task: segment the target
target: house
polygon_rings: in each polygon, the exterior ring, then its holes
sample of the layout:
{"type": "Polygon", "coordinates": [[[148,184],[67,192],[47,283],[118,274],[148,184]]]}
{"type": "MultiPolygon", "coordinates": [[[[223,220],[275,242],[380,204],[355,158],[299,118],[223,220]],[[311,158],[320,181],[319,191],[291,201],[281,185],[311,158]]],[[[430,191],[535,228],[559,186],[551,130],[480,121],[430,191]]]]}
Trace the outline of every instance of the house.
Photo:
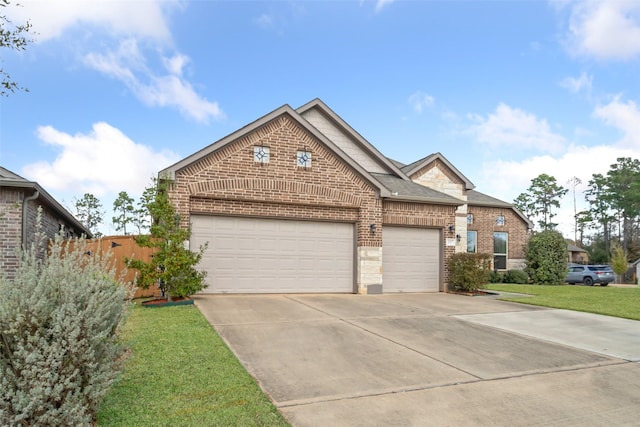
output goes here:
{"type": "Polygon", "coordinates": [[[585,250],[572,244],[568,244],[568,261],[571,263],[588,264],[589,260],[589,253],[585,250]]]}
{"type": "Polygon", "coordinates": [[[15,250],[19,247],[28,248],[34,241],[38,208],[42,207],[42,229],[47,237],[52,238],[64,227],[66,236],[70,237],[84,235],[92,238],[91,232],[82,224],[36,182],[29,181],[0,166],[0,271],[11,277],[15,274],[18,262],[15,250]]]}
{"type": "Polygon", "coordinates": [[[456,252],[486,252],[494,257],[496,269],[518,268],[523,264],[523,248],[532,224],[510,204],[495,199],[474,190],[474,185],[441,154],[437,153],[407,165],[388,159],[318,98],[297,109],[284,105],[229,135],[161,171],[159,177],[173,181],[170,195],[185,227],[192,226],[191,247],[209,244],[200,266],[209,273],[207,293],[268,293],[337,292],[371,294],[386,292],[446,292],[448,279],[448,258],[456,252]]]}

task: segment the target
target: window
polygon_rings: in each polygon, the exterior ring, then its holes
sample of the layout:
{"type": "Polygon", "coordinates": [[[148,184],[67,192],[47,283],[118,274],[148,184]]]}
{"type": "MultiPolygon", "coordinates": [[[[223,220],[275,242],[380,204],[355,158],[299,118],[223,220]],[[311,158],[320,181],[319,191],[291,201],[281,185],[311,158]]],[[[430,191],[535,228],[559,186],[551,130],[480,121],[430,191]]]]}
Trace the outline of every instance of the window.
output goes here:
{"type": "Polygon", "coordinates": [[[474,218],[472,213],[468,213],[467,216],[467,224],[473,224],[473,220],[474,218]]]}
{"type": "Polygon", "coordinates": [[[496,219],[496,224],[499,226],[504,226],[505,223],[505,219],[503,215],[498,215],[496,219]]]}
{"type": "Polygon", "coordinates": [[[494,270],[507,270],[507,257],[508,237],[508,233],[504,232],[494,232],[494,270]]]}
{"type": "Polygon", "coordinates": [[[260,163],[269,163],[270,155],[270,151],[269,147],[259,146],[254,146],[254,161],[260,163]]]}
{"type": "Polygon", "coordinates": [[[477,253],[477,231],[467,231],[467,253],[477,253]]]}
{"type": "Polygon", "coordinates": [[[310,168],[311,166],[311,152],[307,151],[298,151],[297,154],[297,166],[306,168],[310,168]]]}

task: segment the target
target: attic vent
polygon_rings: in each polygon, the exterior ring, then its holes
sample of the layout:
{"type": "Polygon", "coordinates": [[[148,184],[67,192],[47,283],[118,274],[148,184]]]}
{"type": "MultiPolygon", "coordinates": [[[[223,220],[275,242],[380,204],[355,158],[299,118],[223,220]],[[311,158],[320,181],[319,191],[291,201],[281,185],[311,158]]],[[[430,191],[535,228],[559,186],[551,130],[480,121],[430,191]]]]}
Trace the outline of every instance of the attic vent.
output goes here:
{"type": "Polygon", "coordinates": [[[259,146],[254,146],[253,157],[254,157],[254,161],[260,163],[269,163],[270,157],[270,151],[269,147],[259,146]]]}

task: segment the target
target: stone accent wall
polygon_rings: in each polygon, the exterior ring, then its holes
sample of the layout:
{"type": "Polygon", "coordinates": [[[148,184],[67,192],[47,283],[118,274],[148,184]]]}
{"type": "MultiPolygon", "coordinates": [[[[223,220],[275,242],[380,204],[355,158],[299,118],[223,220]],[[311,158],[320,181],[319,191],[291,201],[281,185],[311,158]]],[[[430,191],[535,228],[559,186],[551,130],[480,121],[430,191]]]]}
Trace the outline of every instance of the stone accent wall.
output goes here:
{"type": "MultiPolygon", "coordinates": [[[[171,197],[181,218],[183,225],[188,226],[190,214],[217,214],[351,222],[356,224],[356,240],[358,248],[378,248],[382,246],[381,233],[370,233],[370,224],[375,224],[377,229],[382,228],[382,203],[378,196],[378,190],[290,117],[283,114],[252,132],[230,143],[177,172],[171,191],[171,197]],[[270,147],[270,163],[254,162],[254,146],[270,147]],[[296,156],[299,150],[311,151],[312,163],[310,168],[298,167],[296,156]]],[[[365,269],[356,269],[359,292],[365,292],[373,277],[360,275],[365,269]]]]}
{"type": "Polygon", "coordinates": [[[373,294],[382,293],[382,277],[383,273],[382,268],[383,247],[358,247],[357,252],[356,266],[357,272],[358,293],[366,293],[373,294]]]}
{"type": "Polygon", "coordinates": [[[421,204],[386,200],[383,203],[383,226],[382,233],[384,233],[384,224],[412,226],[426,228],[438,228],[442,230],[443,236],[443,245],[441,249],[443,260],[443,264],[441,291],[446,291],[448,282],[449,275],[448,260],[455,252],[455,246],[446,246],[446,238],[450,237],[448,231],[448,225],[454,224],[455,218],[455,206],[421,204]]]}
{"type": "Polygon", "coordinates": [[[463,182],[443,163],[439,160],[435,160],[424,167],[415,173],[410,177],[414,182],[460,199],[466,200],[466,194],[463,182]]]}
{"type": "Polygon", "coordinates": [[[473,214],[474,218],[473,224],[467,226],[469,231],[477,231],[478,252],[493,255],[493,232],[508,232],[507,263],[508,269],[518,269],[523,268],[524,258],[524,247],[528,240],[529,235],[526,223],[511,209],[507,208],[487,207],[481,207],[470,205],[469,212],[473,214]],[[496,225],[496,216],[503,215],[505,219],[504,227],[496,225]]]}

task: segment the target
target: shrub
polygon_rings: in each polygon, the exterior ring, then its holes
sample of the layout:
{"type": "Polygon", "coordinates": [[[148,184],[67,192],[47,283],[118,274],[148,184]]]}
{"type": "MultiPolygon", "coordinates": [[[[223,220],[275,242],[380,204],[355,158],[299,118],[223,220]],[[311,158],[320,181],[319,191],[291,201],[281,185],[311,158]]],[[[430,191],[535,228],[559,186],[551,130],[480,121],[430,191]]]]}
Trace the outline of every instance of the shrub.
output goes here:
{"type": "Polygon", "coordinates": [[[523,270],[513,269],[515,270],[509,270],[504,277],[503,283],[520,284],[529,284],[529,277],[527,273],[523,270]]]}
{"type": "Polygon", "coordinates": [[[151,260],[147,262],[139,259],[126,258],[126,263],[129,268],[137,269],[139,273],[138,282],[139,286],[145,289],[154,284],[158,283],[163,293],[170,302],[174,298],[183,298],[194,294],[207,286],[205,281],[206,273],[195,268],[200,261],[208,244],[201,246],[196,253],[184,246],[191,236],[191,227],[181,227],[180,219],[169,197],[170,183],[167,179],[154,180],[151,187],[145,189],[148,199],[144,206],[153,220],[150,230],[150,235],[137,236],[135,240],[139,246],[154,248],[155,252],[151,260]]]}
{"type": "Polygon", "coordinates": [[[564,283],[567,270],[567,243],[559,232],[551,230],[546,230],[532,235],[526,247],[526,266],[525,271],[535,284],[552,285],[556,285],[564,283]]]}
{"type": "Polygon", "coordinates": [[[45,237],[37,232],[36,243],[27,251],[19,251],[20,264],[13,279],[0,276],[0,385],[0,425],[92,425],[100,402],[119,371],[123,357],[123,348],[118,342],[117,335],[129,305],[128,290],[116,278],[109,255],[101,253],[93,254],[87,251],[84,239],[68,244],[64,243],[61,232],[48,247],[48,255],[45,255],[45,237]]]}
{"type": "Polygon", "coordinates": [[[449,268],[450,272],[449,281],[449,286],[451,290],[458,291],[473,292],[485,287],[488,281],[491,270],[490,269],[491,256],[487,254],[463,253],[455,253],[449,260],[449,268]]]}
{"type": "Polygon", "coordinates": [[[494,270],[489,273],[489,277],[488,281],[491,283],[503,283],[504,277],[502,273],[494,270]]]}

